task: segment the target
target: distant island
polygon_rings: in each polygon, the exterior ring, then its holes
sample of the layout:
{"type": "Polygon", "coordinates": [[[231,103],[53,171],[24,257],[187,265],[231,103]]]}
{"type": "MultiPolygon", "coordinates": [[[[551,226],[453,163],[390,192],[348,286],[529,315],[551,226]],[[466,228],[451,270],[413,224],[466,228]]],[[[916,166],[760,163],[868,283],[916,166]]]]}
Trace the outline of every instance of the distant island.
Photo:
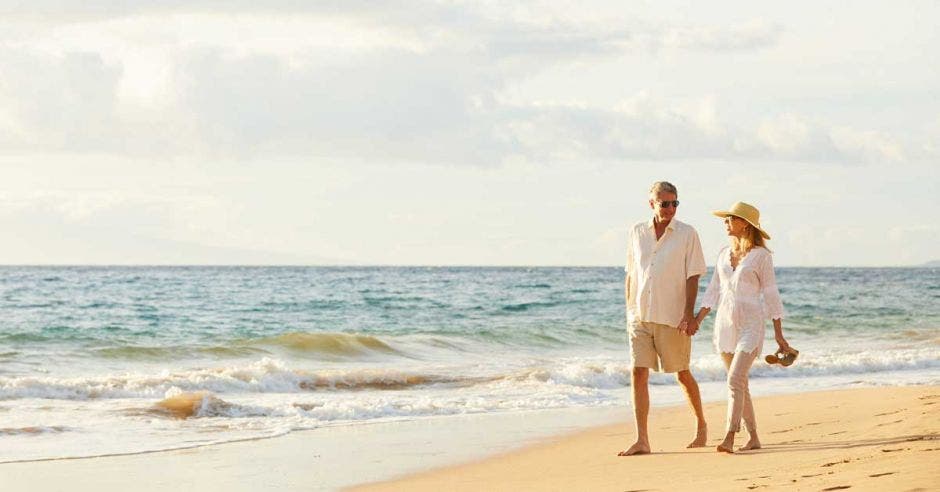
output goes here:
{"type": "Polygon", "coordinates": [[[940,267],[940,260],[932,260],[934,261],[929,261],[921,265],[921,266],[926,267],[940,267]]]}

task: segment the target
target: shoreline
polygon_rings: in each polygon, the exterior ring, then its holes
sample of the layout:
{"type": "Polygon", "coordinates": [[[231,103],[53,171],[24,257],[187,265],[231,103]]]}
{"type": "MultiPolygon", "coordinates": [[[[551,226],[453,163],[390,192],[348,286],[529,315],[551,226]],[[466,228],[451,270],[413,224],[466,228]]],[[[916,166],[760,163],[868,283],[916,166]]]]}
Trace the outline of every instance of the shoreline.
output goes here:
{"type": "MultiPolygon", "coordinates": [[[[683,406],[650,409],[650,431],[653,454],[618,458],[617,451],[630,445],[634,435],[632,419],[554,438],[522,449],[459,465],[442,467],[392,480],[365,484],[347,489],[352,491],[427,490],[731,490],[770,488],[830,490],[926,490],[940,485],[940,470],[936,466],[940,453],[940,386],[912,386],[845,389],[760,397],[754,400],[763,449],[729,455],[714,451],[723,434],[725,402],[705,403],[706,418],[710,423],[708,447],[696,449],[683,448],[691,436],[687,424],[689,410],[683,406]]],[[[737,435],[736,448],[746,442],[746,432],[737,435]]]]}
{"type": "MultiPolygon", "coordinates": [[[[650,418],[652,455],[624,458],[614,456],[633,439],[631,407],[570,409],[452,416],[304,430],[277,437],[139,454],[0,464],[0,489],[7,490],[162,490],[184,487],[214,490],[373,490],[588,489],[592,490],[683,489],[702,483],[708,491],[791,484],[799,488],[849,485],[864,489],[866,483],[883,490],[885,484],[858,471],[869,468],[894,480],[903,475],[905,488],[940,484],[940,472],[931,472],[940,452],[940,385],[838,389],[754,397],[764,449],[734,456],[720,455],[712,450],[723,433],[724,400],[704,403],[709,427],[709,448],[690,450],[683,449],[691,436],[690,413],[686,404],[652,407],[650,418]],[[735,460],[733,479],[717,475],[727,472],[728,459],[735,460]],[[789,479],[777,473],[778,468],[794,471],[789,479]],[[675,469],[692,471],[676,477],[675,469]]],[[[738,446],[747,438],[739,434],[738,446]]]]}
{"type": "Polygon", "coordinates": [[[48,458],[0,463],[0,490],[19,491],[92,490],[96,492],[126,490],[165,490],[178,488],[237,491],[276,490],[337,490],[362,483],[389,479],[439,466],[444,466],[485,458],[491,454],[521,448],[561,434],[565,435],[604,423],[624,420],[629,408],[617,407],[575,408],[443,416],[332,426],[294,431],[284,435],[196,445],[191,447],[97,456],[48,458]]]}

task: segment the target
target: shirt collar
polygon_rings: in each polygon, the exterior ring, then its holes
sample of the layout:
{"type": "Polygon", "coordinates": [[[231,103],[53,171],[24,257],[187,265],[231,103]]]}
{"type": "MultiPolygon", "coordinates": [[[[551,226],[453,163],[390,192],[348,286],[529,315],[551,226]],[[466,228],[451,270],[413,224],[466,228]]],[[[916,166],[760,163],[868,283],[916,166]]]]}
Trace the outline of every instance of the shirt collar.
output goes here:
{"type": "MultiPolygon", "coordinates": [[[[668,230],[675,230],[676,219],[674,217],[669,223],[666,228],[668,230]]],[[[655,220],[654,218],[650,218],[648,222],[648,227],[652,229],[653,228],[655,227],[655,220]]]]}

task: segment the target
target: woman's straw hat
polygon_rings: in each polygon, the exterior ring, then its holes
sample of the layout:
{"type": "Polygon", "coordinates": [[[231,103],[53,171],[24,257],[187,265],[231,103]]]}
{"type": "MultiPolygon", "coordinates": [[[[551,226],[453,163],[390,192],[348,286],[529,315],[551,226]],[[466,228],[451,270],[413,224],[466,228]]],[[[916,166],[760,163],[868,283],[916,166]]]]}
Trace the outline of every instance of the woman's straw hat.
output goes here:
{"type": "Polygon", "coordinates": [[[756,228],[765,239],[770,240],[770,235],[762,229],[759,222],[760,213],[758,209],[751,205],[744,202],[736,202],[726,211],[712,211],[713,215],[724,218],[730,216],[735,216],[745,220],[751,225],[756,228]]]}

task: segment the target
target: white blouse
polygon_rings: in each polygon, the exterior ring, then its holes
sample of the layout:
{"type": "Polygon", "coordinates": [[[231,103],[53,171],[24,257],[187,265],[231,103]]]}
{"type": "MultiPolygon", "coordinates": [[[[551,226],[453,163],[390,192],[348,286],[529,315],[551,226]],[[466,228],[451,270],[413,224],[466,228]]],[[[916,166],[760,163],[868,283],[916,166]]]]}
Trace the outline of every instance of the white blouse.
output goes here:
{"type": "Polygon", "coordinates": [[[782,319],[784,314],[781,300],[776,283],[771,252],[765,248],[759,247],[752,248],[745,257],[740,260],[736,269],[732,269],[730,259],[730,247],[725,247],[719,253],[714,273],[702,301],[701,307],[713,308],[718,305],[715,321],[714,334],[715,349],[722,353],[751,352],[756,349],[761,350],[764,339],[764,319],[782,319]]]}

